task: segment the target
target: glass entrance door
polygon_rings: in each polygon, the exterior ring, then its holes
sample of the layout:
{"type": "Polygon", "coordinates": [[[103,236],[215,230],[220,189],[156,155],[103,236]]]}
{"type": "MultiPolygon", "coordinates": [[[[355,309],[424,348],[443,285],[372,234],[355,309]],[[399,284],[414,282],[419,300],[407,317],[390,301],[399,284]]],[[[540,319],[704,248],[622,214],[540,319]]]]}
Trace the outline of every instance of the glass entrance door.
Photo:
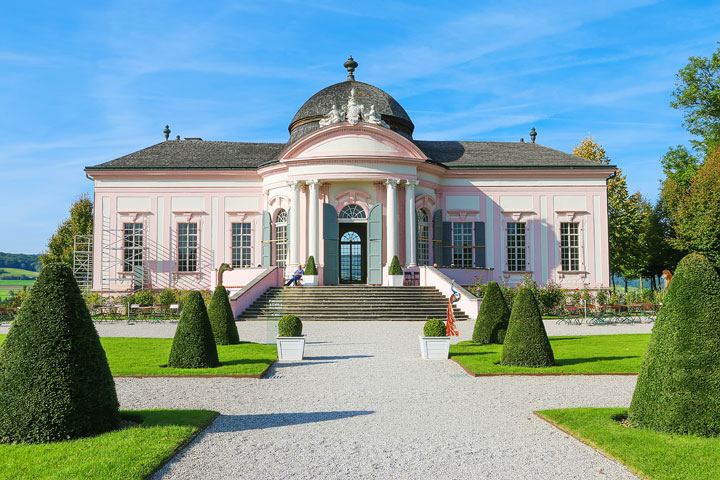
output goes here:
{"type": "Polygon", "coordinates": [[[352,228],[353,226],[348,225],[347,231],[341,234],[339,254],[340,258],[340,269],[339,276],[340,283],[346,284],[361,283],[365,283],[365,270],[364,233],[361,228],[352,228]]]}

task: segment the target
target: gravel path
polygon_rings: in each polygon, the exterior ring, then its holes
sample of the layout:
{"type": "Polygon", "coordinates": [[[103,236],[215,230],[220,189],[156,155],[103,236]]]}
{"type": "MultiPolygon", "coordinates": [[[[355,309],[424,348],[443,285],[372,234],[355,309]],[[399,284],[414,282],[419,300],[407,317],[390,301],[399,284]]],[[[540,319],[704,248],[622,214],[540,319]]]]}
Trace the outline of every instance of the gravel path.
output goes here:
{"type": "MultiPolygon", "coordinates": [[[[636,380],[634,376],[500,377],[471,378],[451,361],[424,361],[419,358],[418,323],[355,322],[351,323],[306,322],[306,361],[276,364],[267,379],[116,379],[122,408],[207,408],[223,413],[212,426],[160,471],[155,478],[246,478],[253,479],[296,478],[364,478],[433,479],[456,478],[508,479],[635,479],[626,469],[532,415],[537,409],[588,406],[628,406],[636,380]]],[[[241,338],[263,342],[274,339],[274,325],[250,321],[238,324],[241,338]]],[[[139,326],[156,334],[172,332],[172,325],[139,326]]],[[[473,322],[460,323],[461,339],[470,338],[473,322]]],[[[121,326],[102,326],[102,333],[123,333],[121,326]]],[[[593,334],[603,327],[587,327],[593,334]]]]}

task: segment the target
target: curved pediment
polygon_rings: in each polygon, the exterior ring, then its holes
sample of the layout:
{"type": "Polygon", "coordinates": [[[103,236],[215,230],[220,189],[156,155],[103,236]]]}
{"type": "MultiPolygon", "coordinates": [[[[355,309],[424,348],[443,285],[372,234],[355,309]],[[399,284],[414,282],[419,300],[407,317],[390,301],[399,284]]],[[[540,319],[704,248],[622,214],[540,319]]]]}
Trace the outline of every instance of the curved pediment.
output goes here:
{"type": "Polygon", "coordinates": [[[388,129],[369,124],[361,123],[353,126],[346,123],[328,126],[308,135],[289,147],[278,159],[282,162],[301,160],[331,159],[352,158],[392,158],[421,161],[425,161],[427,157],[408,139],[388,129]]]}

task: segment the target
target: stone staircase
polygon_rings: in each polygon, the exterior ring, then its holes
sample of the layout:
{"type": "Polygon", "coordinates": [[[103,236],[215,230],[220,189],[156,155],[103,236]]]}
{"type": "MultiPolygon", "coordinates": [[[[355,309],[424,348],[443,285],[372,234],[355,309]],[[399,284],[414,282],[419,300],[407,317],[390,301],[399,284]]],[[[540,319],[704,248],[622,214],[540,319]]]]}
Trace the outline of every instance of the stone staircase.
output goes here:
{"type": "MultiPolygon", "coordinates": [[[[274,287],[269,289],[239,316],[238,320],[278,320],[288,312],[297,315],[304,321],[362,321],[371,320],[394,321],[424,321],[431,318],[446,319],[448,299],[433,287],[406,286],[400,287],[387,287],[363,285],[346,286],[288,287],[274,287]]],[[[455,319],[459,321],[469,320],[468,316],[454,306],[455,319]]]]}

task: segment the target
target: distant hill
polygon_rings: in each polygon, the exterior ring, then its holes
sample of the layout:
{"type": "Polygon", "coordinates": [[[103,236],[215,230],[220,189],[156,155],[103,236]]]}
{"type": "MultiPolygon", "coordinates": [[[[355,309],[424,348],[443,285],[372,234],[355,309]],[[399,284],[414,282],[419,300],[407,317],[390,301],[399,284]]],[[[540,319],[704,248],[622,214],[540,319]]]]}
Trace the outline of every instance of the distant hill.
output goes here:
{"type": "Polygon", "coordinates": [[[39,255],[19,254],[0,252],[0,268],[13,268],[32,271],[33,272],[39,272],[41,268],[41,264],[39,259],[39,255]]]}
{"type": "Polygon", "coordinates": [[[34,280],[38,276],[37,272],[24,269],[10,268],[0,268],[0,282],[7,280],[9,281],[14,280],[34,280]]]}

